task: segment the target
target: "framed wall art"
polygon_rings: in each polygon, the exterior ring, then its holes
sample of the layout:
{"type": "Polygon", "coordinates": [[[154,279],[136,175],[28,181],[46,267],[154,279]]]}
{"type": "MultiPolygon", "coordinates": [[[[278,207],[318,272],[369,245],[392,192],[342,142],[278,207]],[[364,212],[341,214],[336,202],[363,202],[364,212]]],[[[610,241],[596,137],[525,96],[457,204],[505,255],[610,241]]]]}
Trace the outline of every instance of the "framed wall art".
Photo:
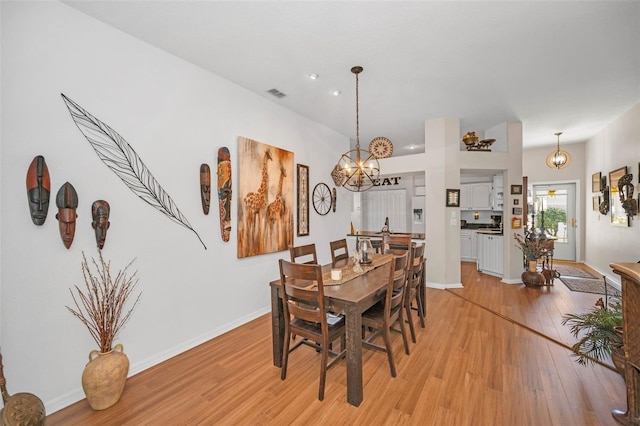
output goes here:
{"type": "Polygon", "coordinates": [[[617,226],[629,226],[628,217],[622,206],[622,202],[620,199],[618,185],[618,180],[623,176],[627,174],[627,167],[624,166],[609,173],[609,182],[610,188],[609,188],[611,224],[617,226]]]}
{"type": "Polygon", "coordinates": [[[292,152],[240,136],[238,142],[239,179],[238,188],[238,206],[237,257],[242,258],[287,250],[293,244],[294,230],[293,218],[294,200],[294,156],[292,152]]]}
{"type": "Polygon", "coordinates": [[[309,235],[309,167],[305,165],[299,164],[297,166],[297,236],[304,236],[309,235]]]}
{"type": "Polygon", "coordinates": [[[601,202],[600,200],[600,196],[593,196],[592,199],[592,208],[594,211],[598,211],[601,202]]]}
{"type": "Polygon", "coordinates": [[[522,194],[522,185],[511,185],[511,194],[519,195],[522,194]]]}
{"type": "Polygon", "coordinates": [[[600,192],[601,190],[601,185],[602,181],[601,172],[597,172],[592,175],[592,192],[600,192]]]}
{"type": "Polygon", "coordinates": [[[458,189],[447,189],[446,192],[446,207],[460,207],[460,190],[458,189]]]}

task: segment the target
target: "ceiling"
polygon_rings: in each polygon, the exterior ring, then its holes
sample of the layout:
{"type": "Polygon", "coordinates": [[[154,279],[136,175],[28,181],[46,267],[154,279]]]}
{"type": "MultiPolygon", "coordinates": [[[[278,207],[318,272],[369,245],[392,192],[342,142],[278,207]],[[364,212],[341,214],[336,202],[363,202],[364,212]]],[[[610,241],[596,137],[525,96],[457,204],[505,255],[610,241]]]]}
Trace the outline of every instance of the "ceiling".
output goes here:
{"type": "Polygon", "coordinates": [[[526,1],[497,2],[491,1],[295,1],[146,1],[63,1],[70,6],[150,44],[220,76],[244,88],[356,140],[355,77],[349,69],[357,64],[365,68],[359,77],[360,141],[365,148],[374,137],[385,136],[393,142],[395,155],[424,151],[424,121],[435,118],[459,117],[462,134],[475,130],[481,137],[484,130],[505,122],[522,121],[524,148],[556,144],[555,132],[562,131],[561,144],[584,142],[640,100],[640,2],[526,1]],[[267,92],[274,88],[287,95],[279,99],[267,92]],[[307,77],[313,72],[320,76],[315,81],[307,77]],[[332,90],[341,90],[341,96],[331,95],[332,90]]]}

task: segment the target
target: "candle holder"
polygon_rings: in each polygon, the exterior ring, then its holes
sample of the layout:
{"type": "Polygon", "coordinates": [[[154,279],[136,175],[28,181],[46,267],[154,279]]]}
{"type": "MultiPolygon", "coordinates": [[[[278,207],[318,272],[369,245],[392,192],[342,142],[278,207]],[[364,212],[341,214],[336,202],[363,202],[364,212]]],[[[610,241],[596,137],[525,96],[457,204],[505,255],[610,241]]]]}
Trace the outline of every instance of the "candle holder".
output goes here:
{"type": "Polygon", "coordinates": [[[370,238],[361,238],[358,244],[359,244],[360,260],[360,264],[369,264],[372,262],[373,248],[370,238]]]}

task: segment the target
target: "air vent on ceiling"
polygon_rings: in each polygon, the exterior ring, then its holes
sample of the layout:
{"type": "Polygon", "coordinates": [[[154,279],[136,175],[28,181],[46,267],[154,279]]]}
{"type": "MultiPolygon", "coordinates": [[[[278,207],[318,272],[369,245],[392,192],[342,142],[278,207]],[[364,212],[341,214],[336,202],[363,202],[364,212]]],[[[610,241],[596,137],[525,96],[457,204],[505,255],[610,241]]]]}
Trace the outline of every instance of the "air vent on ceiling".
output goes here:
{"type": "Polygon", "coordinates": [[[283,93],[277,89],[274,88],[267,91],[267,92],[273,95],[278,98],[282,98],[286,96],[287,95],[283,93]]]}

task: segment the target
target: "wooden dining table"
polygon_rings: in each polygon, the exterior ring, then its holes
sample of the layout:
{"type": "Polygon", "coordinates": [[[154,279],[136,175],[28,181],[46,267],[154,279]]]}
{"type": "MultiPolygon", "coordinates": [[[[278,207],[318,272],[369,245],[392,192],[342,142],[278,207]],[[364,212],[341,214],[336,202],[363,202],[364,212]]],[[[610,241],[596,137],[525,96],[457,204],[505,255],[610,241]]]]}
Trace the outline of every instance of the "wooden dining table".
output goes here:
{"type": "MultiPolygon", "coordinates": [[[[359,406],[363,400],[362,337],[362,325],[361,314],[384,297],[389,276],[389,263],[386,263],[340,284],[324,286],[325,302],[327,310],[345,316],[346,338],[347,386],[347,401],[354,406],[359,406]]],[[[270,281],[271,291],[273,362],[277,367],[282,367],[282,352],[284,341],[284,320],[280,279],[270,281]]],[[[348,263],[352,260],[346,260],[337,263],[335,267],[351,267],[348,263]]],[[[323,275],[332,269],[332,264],[323,265],[323,275]]]]}

